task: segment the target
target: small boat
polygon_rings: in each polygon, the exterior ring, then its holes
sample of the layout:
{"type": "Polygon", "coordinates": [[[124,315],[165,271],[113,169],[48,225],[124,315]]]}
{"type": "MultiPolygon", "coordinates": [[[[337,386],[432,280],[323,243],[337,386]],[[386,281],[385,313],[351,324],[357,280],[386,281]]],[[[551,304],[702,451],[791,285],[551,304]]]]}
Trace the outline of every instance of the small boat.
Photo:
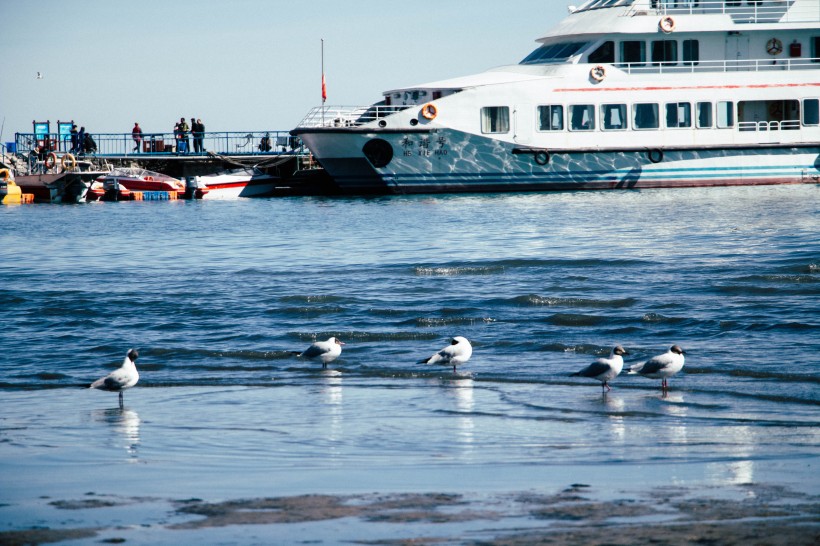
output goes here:
{"type": "Polygon", "coordinates": [[[97,178],[97,183],[102,181],[104,192],[119,192],[124,188],[130,192],[139,191],[156,191],[177,192],[182,195],[185,191],[185,185],[181,180],[156,172],[140,168],[129,167],[131,168],[116,168],[97,178]]]}
{"type": "Polygon", "coordinates": [[[256,168],[248,168],[220,172],[209,175],[191,177],[187,179],[188,196],[199,199],[233,199],[241,197],[257,197],[272,194],[281,178],[267,174],[256,168]]]}
{"type": "Polygon", "coordinates": [[[24,193],[33,194],[36,202],[55,203],[82,203],[86,201],[87,194],[93,178],[99,176],[99,172],[64,172],[60,173],[23,174],[15,176],[15,181],[24,193]]]}

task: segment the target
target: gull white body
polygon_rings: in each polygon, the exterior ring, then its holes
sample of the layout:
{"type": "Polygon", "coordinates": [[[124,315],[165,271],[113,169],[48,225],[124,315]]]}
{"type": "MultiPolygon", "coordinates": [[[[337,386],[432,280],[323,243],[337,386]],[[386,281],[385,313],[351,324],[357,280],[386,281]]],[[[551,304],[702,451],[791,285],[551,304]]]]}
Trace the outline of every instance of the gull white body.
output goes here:
{"type": "Polygon", "coordinates": [[[118,392],[119,396],[120,406],[123,402],[123,391],[136,385],[139,379],[139,374],[135,362],[138,357],[138,352],[134,349],[130,349],[127,353],[121,367],[107,375],[93,382],[90,386],[90,388],[114,392],[118,392]]]}
{"type": "Polygon", "coordinates": [[[612,349],[608,358],[598,358],[587,367],[577,372],[572,374],[572,376],[579,376],[592,378],[602,382],[602,390],[611,390],[608,383],[620,374],[623,368],[624,363],[622,355],[629,354],[619,345],[612,349]]]}
{"type": "Polygon", "coordinates": [[[324,368],[329,363],[335,360],[341,355],[343,343],[337,338],[331,336],[328,340],[315,342],[307,349],[297,356],[303,358],[321,361],[324,368]]]}
{"type": "Polygon", "coordinates": [[[653,357],[645,362],[634,365],[629,369],[629,374],[639,374],[649,378],[662,380],[662,389],[666,390],[668,387],[667,379],[681,371],[684,365],[686,353],[677,345],[673,345],[667,352],[653,357]]]}
{"type": "Polygon", "coordinates": [[[467,362],[470,358],[472,354],[472,347],[469,341],[465,338],[461,336],[455,336],[452,340],[450,344],[428,358],[420,361],[420,363],[444,365],[447,366],[452,365],[454,374],[456,371],[456,367],[467,362]]]}

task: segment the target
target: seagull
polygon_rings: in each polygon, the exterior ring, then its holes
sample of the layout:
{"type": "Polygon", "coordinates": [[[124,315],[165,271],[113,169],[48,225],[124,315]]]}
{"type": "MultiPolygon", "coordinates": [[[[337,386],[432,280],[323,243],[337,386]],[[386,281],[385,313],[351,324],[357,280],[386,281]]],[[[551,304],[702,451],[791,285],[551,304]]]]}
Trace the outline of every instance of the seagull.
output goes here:
{"type": "Polygon", "coordinates": [[[331,337],[325,341],[314,342],[308,349],[297,355],[301,358],[312,359],[319,359],[322,363],[322,367],[326,368],[328,364],[340,356],[344,343],[335,337],[331,337]]]}
{"type": "Polygon", "coordinates": [[[612,350],[608,358],[598,358],[587,367],[570,375],[594,378],[602,382],[602,392],[612,390],[607,383],[619,375],[623,367],[623,355],[630,354],[618,344],[612,350]]]}
{"type": "Polygon", "coordinates": [[[135,365],[135,362],[139,355],[136,349],[129,349],[121,367],[108,375],[93,382],[90,386],[91,388],[114,392],[119,392],[119,403],[121,408],[123,405],[123,391],[136,385],[139,379],[139,374],[135,365]]]}
{"type": "Polygon", "coordinates": [[[654,379],[662,379],[662,391],[665,393],[668,387],[667,378],[677,374],[683,367],[686,353],[677,345],[673,345],[666,353],[654,356],[645,362],[636,364],[630,367],[629,374],[639,374],[654,379]]]}
{"type": "Polygon", "coordinates": [[[456,367],[467,362],[470,358],[472,354],[472,347],[469,341],[465,338],[461,336],[457,336],[451,339],[451,344],[442,349],[430,357],[426,359],[419,361],[419,363],[446,365],[453,365],[453,373],[456,373],[456,367]]]}
{"type": "Polygon", "coordinates": [[[43,79],[43,77],[42,73],[38,71],[37,74],[36,79],[43,79]]]}

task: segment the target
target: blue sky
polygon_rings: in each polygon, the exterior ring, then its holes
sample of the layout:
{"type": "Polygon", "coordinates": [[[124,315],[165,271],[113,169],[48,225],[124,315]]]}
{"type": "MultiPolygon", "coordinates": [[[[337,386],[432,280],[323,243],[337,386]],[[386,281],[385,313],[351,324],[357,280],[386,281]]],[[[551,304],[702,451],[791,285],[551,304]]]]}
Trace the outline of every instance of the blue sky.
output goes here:
{"type": "Polygon", "coordinates": [[[293,2],[249,0],[143,0],[128,2],[117,0],[0,0],[0,53],[0,121],[6,119],[0,141],[12,141],[14,132],[30,132],[32,120],[51,120],[54,131],[57,120],[73,120],[91,132],[128,132],[137,120],[146,132],[170,131],[178,118],[202,117],[208,131],[290,130],[311,107],[321,104],[320,39],[325,39],[325,67],[330,105],[365,105],[379,100],[383,90],[479,72],[492,67],[517,62],[538,45],[534,41],[567,14],[566,3],[560,0],[514,0],[503,2],[486,0],[390,2],[367,0],[298,0],[293,2]],[[38,70],[45,76],[36,80],[38,70]]]}

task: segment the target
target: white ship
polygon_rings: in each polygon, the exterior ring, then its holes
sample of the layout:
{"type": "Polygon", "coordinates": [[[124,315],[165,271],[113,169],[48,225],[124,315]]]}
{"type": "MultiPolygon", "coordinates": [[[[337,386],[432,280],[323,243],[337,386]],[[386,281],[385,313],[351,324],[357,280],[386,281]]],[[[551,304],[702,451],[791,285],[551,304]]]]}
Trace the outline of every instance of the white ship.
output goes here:
{"type": "Polygon", "coordinates": [[[291,133],[300,137],[342,190],[357,193],[563,190],[817,183],[820,176],[820,0],[591,0],[571,11],[557,27],[538,40],[540,46],[518,64],[496,68],[476,75],[386,91],[380,102],[364,107],[321,107],[313,109],[291,133]]]}

